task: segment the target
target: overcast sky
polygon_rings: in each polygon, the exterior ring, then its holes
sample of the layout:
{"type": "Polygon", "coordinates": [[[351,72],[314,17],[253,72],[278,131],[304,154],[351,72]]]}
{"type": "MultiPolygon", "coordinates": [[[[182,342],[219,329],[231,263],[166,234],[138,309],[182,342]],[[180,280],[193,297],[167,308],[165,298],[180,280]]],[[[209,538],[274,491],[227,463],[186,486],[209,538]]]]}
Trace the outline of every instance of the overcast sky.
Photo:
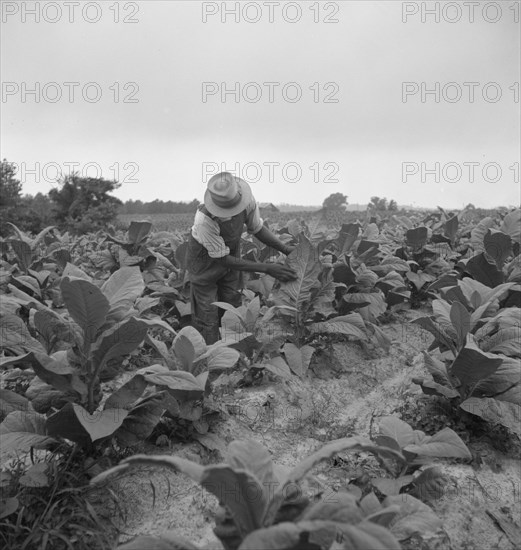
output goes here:
{"type": "Polygon", "coordinates": [[[122,185],[116,194],[122,199],[202,200],[207,178],[224,167],[251,182],[255,197],[261,202],[319,205],[331,192],[342,191],[351,203],[366,203],[374,195],[392,198],[403,204],[459,208],[471,201],[477,206],[515,205],[520,202],[519,166],[520,156],[520,43],[519,2],[475,2],[474,13],[460,2],[341,1],[337,2],[214,2],[149,0],[141,2],[77,2],[2,2],[2,89],[1,156],[19,164],[24,193],[48,192],[59,168],[66,173],[72,165],[88,175],[118,176],[122,185]],[[237,15],[222,10],[240,6],[237,15]],[[439,15],[427,13],[438,5],[439,15]],[[39,87],[37,95],[26,92],[39,87]]]}

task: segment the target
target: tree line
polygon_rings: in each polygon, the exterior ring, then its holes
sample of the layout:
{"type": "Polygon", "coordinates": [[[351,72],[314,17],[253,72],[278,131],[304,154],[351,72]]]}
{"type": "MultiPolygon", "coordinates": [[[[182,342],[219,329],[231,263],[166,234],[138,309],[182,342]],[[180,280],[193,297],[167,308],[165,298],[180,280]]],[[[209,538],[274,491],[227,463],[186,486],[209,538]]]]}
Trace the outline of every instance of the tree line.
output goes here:
{"type": "Polygon", "coordinates": [[[123,203],[119,209],[120,214],[181,214],[194,213],[201,202],[195,198],[190,202],[166,201],[155,199],[154,201],[148,202],[144,202],[140,200],[129,200],[123,203]]]}
{"type": "MultiPolygon", "coordinates": [[[[368,209],[372,211],[391,212],[397,212],[399,208],[397,203],[394,199],[388,200],[387,198],[383,198],[376,196],[372,196],[368,205],[368,209]]],[[[322,208],[327,211],[330,210],[336,210],[344,208],[347,204],[347,196],[339,192],[337,192],[330,195],[323,201],[322,208]]]]}
{"type": "MultiPolygon", "coordinates": [[[[137,200],[130,200],[123,202],[111,194],[121,186],[118,182],[99,178],[82,177],[75,173],[64,176],[57,182],[57,186],[45,194],[40,192],[35,195],[22,194],[22,184],[16,176],[16,165],[4,159],[0,164],[0,236],[5,236],[11,231],[6,222],[13,223],[23,230],[33,233],[37,233],[51,224],[74,233],[85,233],[105,228],[116,221],[119,214],[149,215],[154,214],[189,214],[195,212],[200,203],[197,199],[188,202],[155,200],[148,202],[137,200]]],[[[323,201],[322,209],[326,211],[335,211],[343,209],[347,203],[347,196],[341,193],[333,193],[323,201]]],[[[368,206],[369,210],[394,212],[398,209],[395,201],[373,196],[368,206]]]]}
{"type": "Polygon", "coordinates": [[[115,222],[119,214],[132,214],[141,215],[163,213],[173,214],[182,213],[194,213],[200,203],[196,198],[189,203],[183,202],[155,200],[150,202],[128,200],[124,202],[111,194],[121,186],[118,182],[99,178],[81,177],[75,173],[65,176],[57,182],[57,186],[45,194],[40,192],[35,195],[22,194],[22,184],[16,176],[16,165],[4,159],[0,164],[0,236],[5,236],[11,231],[7,222],[13,223],[22,230],[35,233],[50,225],[76,233],[84,233],[104,228],[115,222]]]}

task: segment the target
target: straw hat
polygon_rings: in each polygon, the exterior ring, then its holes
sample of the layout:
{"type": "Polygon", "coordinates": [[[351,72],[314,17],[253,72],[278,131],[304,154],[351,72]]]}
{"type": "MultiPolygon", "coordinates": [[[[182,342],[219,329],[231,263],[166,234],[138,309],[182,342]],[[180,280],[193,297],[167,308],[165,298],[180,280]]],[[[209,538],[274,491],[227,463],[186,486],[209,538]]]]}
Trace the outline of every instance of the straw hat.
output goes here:
{"type": "Polygon", "coordinates": [[[251,189],[247,182],[227,172],[222,172],[215,175],[209,180],[204,197],[204,203],[208,211],[213,215],[219,217],[232,217],[244,210],[253,198],[251,189]]]}

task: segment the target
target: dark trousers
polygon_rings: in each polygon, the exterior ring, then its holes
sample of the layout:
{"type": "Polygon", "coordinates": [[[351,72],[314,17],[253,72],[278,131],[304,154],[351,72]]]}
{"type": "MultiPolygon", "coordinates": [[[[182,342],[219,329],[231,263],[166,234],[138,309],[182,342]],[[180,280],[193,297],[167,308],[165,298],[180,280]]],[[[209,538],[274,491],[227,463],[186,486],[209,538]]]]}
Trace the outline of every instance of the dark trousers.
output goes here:
{"type": "Polygon", "coordinates": [[[211,345],[220,339],[219,327],[219,323],[224,311],[216,306],[212,305],[213,302],[220,301],[226,302],[238,308],[241,304],[241,295],[239,291],[240,271],[228,270],[220,278],[214,281],[191,281],[191,290],[192,325],[202,334],[207,344],[211,345]]]}

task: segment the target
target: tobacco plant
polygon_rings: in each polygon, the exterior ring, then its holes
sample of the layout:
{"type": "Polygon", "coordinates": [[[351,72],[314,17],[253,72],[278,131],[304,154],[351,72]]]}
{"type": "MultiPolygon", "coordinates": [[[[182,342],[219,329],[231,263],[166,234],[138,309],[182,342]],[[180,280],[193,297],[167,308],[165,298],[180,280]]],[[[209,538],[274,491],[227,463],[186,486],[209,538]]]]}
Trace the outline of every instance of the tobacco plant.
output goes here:
{"type": "Polygon", "coordinates": [[[403,492],[407,492],[425,500],[433,500],[442,496],[447,479],[437,466],[429,465],[432,458],[449,458],[471,459],[472,455],[460,437],[451,428],[444,428],[433,436],[427,436],[422,430],[413,430],[409,424],[393,416],[380,418],[380,433],[374,438],[375,444],[397,450],[405,458],[405,462],[377,456],[379,462],[393,478],[384,477],[376,478],[371,480],[372,484],[384,495],[397,495],[403,492]],[[417,471],[422,468],[421,472],[417,471]]]}
{"type": "MultiPolygon", "coordinates": [[[[262,548],[282,549],[297,549],[306,548],[329,549],[337,541],[337,548],[371,550],[376,548],[399,549],[398,539],[411,535],[406,526],[410,512],[423,514],[424,528],[439,526],[439,520],[421,503],[409,495],[400,503],[391,496],[382,505],[372,494],[359,501],[350,492],[338,493],[326,501],[313,501],[302,489],[300,482],[314,466],[342,451],[367,451],[404,462],[401,452],[374,444],[358,436],[331,442],[307,458],[288,473],[278,475],[267,449],[253,440],[233,442],[229,445],[226,464],[203,466],[179,457],[136,455],[125,460],[119,465],[97,476],[91,483],[104,483],[116,474],[121,475],[134,465],[165,467],[186,475],[216,496],[220,504],[214,531],[226,550],[250,550],[262,548]]],[[[194,550],[196,546],[170,531],[160,537],[142,537],[121,546],[121,550],[136,550],[140,548],[157,546],[165,549],[194,550]]]]}
{"type": "Polygon", "coordinates": [[[268,301],[270,305],[283,308],[280,313],[290,325],[295,335],[293,343],[299,347],[313,336],[320,334],[343,334],[362,340],[367,339],[364,322],[359,315],[346,315],[338,316],[334,304],[336,287],[340,285],[334,281],[332,269],[328,267],[323,267],[319,257],[318,249],[312,245],[308,238],[300,233],[297,247],[288,257],[286,262],[289,267],[293,268],[297,275],[295,280],[283,283],[273,290],[268,301]]]}
{"type": "Polygon", "coordinates": [[[158,319],[144,319],[132,315],[135,311],[132,306],[143,291],[144,284],[139,268],[126,267],[115,272],[100,288],[86,279],[69,276],[63,277],[61,283],[62,298],[67,310],[67,315],[60,315],[47,308],[40,308],[34,315],[34,324],[46,347],[30,336],[22,320],[15,316],[7,317],[21,322],[16,326],[11,325],[9,338],[27,350],[27,336],[32,340],[29,352],[2,360],[2,368],[15,365],[31,368],[36,376],[25,394],[31,400],[31,411],[27,418],[6,418],[2,424],[3,433],[10,433],[15,445],[18,436],[25,440],[24,448],[30,445],[31,433],[47,436],[51,438],[63,437],[89,447],[93,442],[110,436],[120,428],[131,411],[126,408],[130,404],[143,405],[120,395],[114,394],[99,408],[102,396],[100,384],[104,371],[110,366],[114,369],[124,357],[140,346],[150,327],[159,327],[173,332],[169,325],[158,319]],[[68,344],[58,351],[52,352],[58,341],[68,344]],[[52,412],[48,417],[37,413],[52,412]],[[23,432],[30,435],[24,439],[23,432]],[[33,429],[28,428],[32,421],[33,429]]]}

